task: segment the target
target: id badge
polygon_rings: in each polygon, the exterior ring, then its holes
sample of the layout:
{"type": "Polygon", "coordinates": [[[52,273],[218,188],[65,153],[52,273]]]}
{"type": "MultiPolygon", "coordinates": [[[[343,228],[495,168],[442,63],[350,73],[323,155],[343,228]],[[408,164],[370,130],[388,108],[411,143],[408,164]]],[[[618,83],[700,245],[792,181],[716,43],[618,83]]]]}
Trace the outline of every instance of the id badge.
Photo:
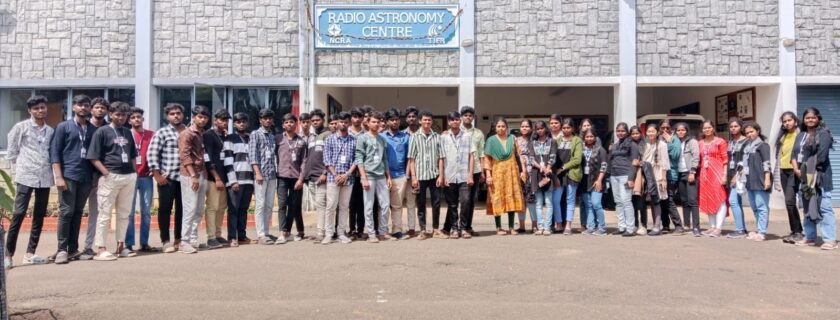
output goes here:
{"type": "Polygon", "coordinates": [[[291,160],[292,162],[296,162],[297,160],[297,154],[294,152],[292,152],[291,155],[291,160]]]}
{"type": "Polygon", "coordinates": [[[341,164],[347,163],[347,156],[345,155],[341,155],[339,158],[339,163],[343,163],[341,164]]]}
{"type": "Polygon", "coordinates": [[[730,161],[729,163],[729,167],[730,169],[734,169],[735,167],[735,163],[734,161],[730,161]]]}
{"type": "Polygon", "coordinates": [[[204,153],[203,158],[205,162],[209,162],[210,160],[210,158],[208,154],[206,153],[204,153]]]}
{"type": "Polygon", "coordinates": [[[81,150],[80,155],[81,153],[81,158],[86,158],[86,148],[82,147],[81,150]]]}
{"type": "Polygon", "coordinates": [[[380,157],[378,156],[374,156],[373,159],[374,163],[379,163],[380,161],[380,157]]]}
{"type": "Polygon", "coordinates": [[[135,164],[137,165],[141,165],[142,163],[142,158],[140,157],[136,157],[135,160],[135,164]]]}
{"type": "Polygon", "coordinates": [[[585,166],[584,169],[584,174],[588,175],[590,173],[590,169],[589,166],[585,166]]]}
{"type": "Polygon", "coordinates": [[[797,162],[801,164],[803,161],[803,156],[801,152],[798,154],[797,155],[797,162]]]}
{"type": "Polygon", "coordinates": [[[127,163],[129,162],[128,155],[129,154],[123,153],[122,152],[121,157],[123,163],[127,163]]]}
{"type": "Polygon", "coordinates": [[[219,159],[223,159],[225,158],[225,154],[224,152],[220,152],[219,157],[221,158],[219,159]]]}

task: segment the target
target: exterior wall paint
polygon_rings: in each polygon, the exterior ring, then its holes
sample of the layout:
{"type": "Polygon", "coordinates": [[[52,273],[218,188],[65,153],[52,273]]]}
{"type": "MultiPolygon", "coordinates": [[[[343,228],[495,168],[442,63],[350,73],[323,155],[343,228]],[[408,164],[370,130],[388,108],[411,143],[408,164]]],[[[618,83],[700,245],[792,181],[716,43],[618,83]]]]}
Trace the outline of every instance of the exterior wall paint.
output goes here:
{"type": "Polygon", "coordinates": [[[838,15],[840,11],[840,1],[834,0],[797,0],[795,4],[796,56],[797,74],[810,76],[819,75],[840,75],[840,19],[838,15]]]}
{"type": "Polygon", "coordinates": [[[154,78],[189,78],[238,77],[249,78],[298,77],[298,8],[299,0],[239,0],[235,1],[213,0],[154,0],[154,41],[153,74],[154,78]]]}
{"type": "Polygon", "coordinates": [[[0,1],[0,80],[19,79],[23,80],[38,79],[80,79],[103,78],[134,78],[135,22],[133,1],[43,0],[28,0],[24,1],[0,1]]]}
{"type": "Polygon", "coordinates": [[[617,76],[619,72],[618,33],[618,1],[600,0],[476,0],[476,75],[480,77],[563,77],[586,76],[617,76]]]}
{"type": "Polygon", "coordinates": [[[773,0],[728,1],[707,0],[637,0],[637,75],[642,76],[771,76],[779,74],[778,49],[779,33],[778,2],[773,0]]]}

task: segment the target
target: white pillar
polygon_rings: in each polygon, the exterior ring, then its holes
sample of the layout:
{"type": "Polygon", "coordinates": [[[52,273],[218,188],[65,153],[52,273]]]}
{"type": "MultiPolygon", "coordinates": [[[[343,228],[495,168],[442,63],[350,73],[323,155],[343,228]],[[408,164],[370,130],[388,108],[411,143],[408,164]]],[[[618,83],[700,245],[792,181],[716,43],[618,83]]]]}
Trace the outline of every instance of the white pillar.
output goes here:
{"type": "Polygon", "coordinates": [[[154,5],[153,0],[143,0],[135,2],[135,39],[136,43],[135,48],[135,106],[142,108],[146,111],[144,126],[150,128],[153,123],[159,123],[159,111],[156,91],[152,85],[153,41],[153,9],[154,5]]]}
{"type": "Polygon", "coordinates": [[[468,105],[478,109],[475,103],[475,4],[475,0],[459,0],[459,6],[463,11],[460,17],[459,32],[462,43],[466,40],[472,40],[473,45],[467,47],[459,46],[459,94],[458,107],[468,105]]]}
{"type": "Polygon", "coordinates": [[[620,84],[614,87],[614,116],[613,120],[614,124],[621,122],[625,122],[629,124],[635,124],[637,115],[636,99],[636,13],[635,9],[636,5],[635,0],[619,0],[619,40],[620,84]]]}
{"type": "Polygon", "coordinates": [[[299,86],[300,112],[310,112],[316,107],[324,108],[324,106],[314,106],[314,83],[315,79],[314,58],[314,48],[313,33],[307,13],[307,9],[314,13],[314,6],[307,7],[305,2],[301,1],[299,7],[299,86]]]}
{"type": "MultiPolygon", "coordinates": [[[[790,39],[795,40],[795,7],[794,0],[780,0],[778,9],[779,17],[779,37],[778,41],[779,57],[779,70],[780,82],[778,90],[771,90],[770,93],[776,93],[776,101],[772,118],[770,122],[768,137],[775,137],[779,134],[780,127],[777,122],[782,113],[789,111],[797,113],[796,57],[794,44],[788,47],[784,47],[784,39],[790,39]]],[[[784,200],[781,193],[772,193],[770,207],[774,209],[780,209],[784,208],[784,200]]],[[[770,142],[771,152],[775,152],[775,144],[770,142]]]]}

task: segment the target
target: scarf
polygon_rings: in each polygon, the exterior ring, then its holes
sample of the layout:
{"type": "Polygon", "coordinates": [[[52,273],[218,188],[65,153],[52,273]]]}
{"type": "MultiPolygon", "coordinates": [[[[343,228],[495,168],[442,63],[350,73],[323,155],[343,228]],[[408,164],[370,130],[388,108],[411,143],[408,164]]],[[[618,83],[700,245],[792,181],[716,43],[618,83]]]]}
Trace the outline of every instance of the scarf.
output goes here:
{"type": "Polygon", "coordinates": [[[494,135],[489,138],[486,143],[484,153],[490,156],[497,161],[503,161],[509,159],[513,153],[513,140],[508,134],[506,142],[506,150],[502,145],[497,135],[494,135]]]}

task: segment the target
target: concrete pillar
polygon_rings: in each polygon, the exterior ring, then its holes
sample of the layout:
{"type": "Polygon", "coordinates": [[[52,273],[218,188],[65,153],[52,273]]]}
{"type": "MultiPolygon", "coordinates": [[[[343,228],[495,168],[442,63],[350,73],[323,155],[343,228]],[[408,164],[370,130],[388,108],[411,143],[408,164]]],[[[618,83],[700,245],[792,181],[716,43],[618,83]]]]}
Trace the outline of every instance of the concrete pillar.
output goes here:
{"type": "Polygon", "coordinates": [[[152,123],[159,123],[160,115],[157,98],[157,92],[152,84],[153,56],[153,9],[154,5],[153,0],[135,1],[135,26],[136,30],[135,39],[136,43],[135,48],[135,106],[142,108],[146,111],[144,126],[150,128],[152,123]]]}
{"type": "Polygon", "coordinates": [[[314,6],[307,7],[305,2],[301,2],[299,6],[299,82],[300,112],[309,112],[318,107],[324,109],[324,106],[315,106],[315,95],[314,84],[315,80],[314,53],[314,35],[307,12],[314,12],[314,6]]]}
{"type": "Polygon", "coordinates": [[[462,44],[470,41],[474,44],[466,47],[461,45],[459,49],[459,94],[458,107],[467,105],[475,107],[477,109],[481,107],[475,105],[475,9],[475,0],[460,0],[459,5],[463,11],[460,17],[459,30],[460,37],[462,44]]]}
{"type": "Polygon", "coordinates": [[[619,44],[620,84],[614,87],[614,123],[625,122],[629,124],[635,123],[637,115],[636,104],[636,92],[637,88],[636,79],[636,13],[635,9],[636,5],[635,0],[619,0],[619,44]]]}

